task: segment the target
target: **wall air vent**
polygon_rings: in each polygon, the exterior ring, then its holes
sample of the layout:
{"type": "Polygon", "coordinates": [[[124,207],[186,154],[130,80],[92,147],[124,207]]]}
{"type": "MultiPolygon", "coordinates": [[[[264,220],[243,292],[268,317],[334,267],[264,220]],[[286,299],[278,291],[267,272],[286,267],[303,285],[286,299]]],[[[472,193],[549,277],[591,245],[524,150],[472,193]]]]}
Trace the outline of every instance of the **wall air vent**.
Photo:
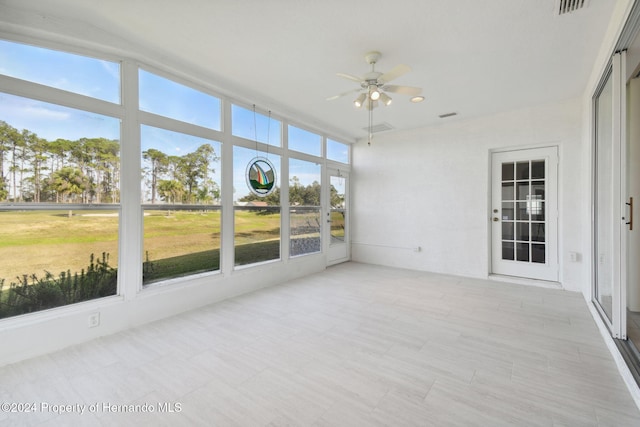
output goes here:
{"type": "MultiPolygon", "coordinates": [[[[376,133],[391,130],[394,128],[389,124],[383,121],[383,123],[377,124],[371,126],[371,133],[376,133]]],[[[370,131],[369,127],[366,127],[362,129],[368,132],[370,131]]]]}
{"type": "Polygon", "coordinates": [[[585,8],[588,4],[588,0],[557,0],[557,9],[558,15],[562,15],[573,12],[580,9],[585,8]]]}

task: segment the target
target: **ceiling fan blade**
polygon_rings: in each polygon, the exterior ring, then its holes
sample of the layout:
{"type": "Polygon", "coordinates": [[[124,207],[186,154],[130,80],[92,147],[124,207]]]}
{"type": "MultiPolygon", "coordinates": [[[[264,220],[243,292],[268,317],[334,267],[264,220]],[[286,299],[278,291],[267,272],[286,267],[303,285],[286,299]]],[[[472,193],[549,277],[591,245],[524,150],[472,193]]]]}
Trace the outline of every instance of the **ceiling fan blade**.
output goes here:
{"type": "Polygon", "coordinates": [[[365,80],[360,77],[355,76],[350,74],[344,73],[336,73],[337,76],[360,83],[361,81],[365,80]]]}
{"type": "Polygon", "coordinates": [[[337,99],[344,96],[348,95],[352,93],[361,91],[363,89],[359,88],[357,89],[353,89],[349,91],[338,94],[327,98],[326,100],[329,101],[337,99]]]}
{"type": "Polygon", "coordinates": [[[382,74],[378,79],[378,83],[385,83],[395,79],[411,71],[411,68],[407,65],[403,64],[399,64],[392,69],[386,73],[382,74]]]}
{"type": "Polygon", "coordinates": [[[422,89],[417,87],[405,86],[390,85],[386,85],[381,89],[388,92],[397,93],[405,95],[414,96],[419,95],[422,91],[422,89]]]}

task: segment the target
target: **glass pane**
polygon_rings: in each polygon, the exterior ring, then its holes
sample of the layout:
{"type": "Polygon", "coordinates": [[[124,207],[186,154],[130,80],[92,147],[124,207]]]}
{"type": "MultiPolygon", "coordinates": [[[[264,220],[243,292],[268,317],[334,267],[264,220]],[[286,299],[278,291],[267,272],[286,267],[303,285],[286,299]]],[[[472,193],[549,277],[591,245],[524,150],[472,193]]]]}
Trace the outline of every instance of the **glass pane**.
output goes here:
{"type": "Polygon", "coordinates": [[[528,262],[529,260],[529,244],[527,243],[516,243],[516,247],[517,249],[516,251],[517,255],[516,257],[517,261],[524,261],[528,262]]]}
{"type": "Polygon", "coordinates": [[[512,183],[503,183],[502,186],[502,200],[514,200],[514,184],[512,183]]]}
{"type": "Polygon", "coordinates": [[[545,255],[545,245],[539,244],[532,244],[531,247],[531,257],[532,262],[537,263],[544,263],[546,262],[545,255]]]}
{"type": "Polygon", "coordinates": [[[311,208],[295,207],[297,208],[290,208],[290,256],[297,256],[312,253],[316,253],[321,251],[321,238],[320,234],[321,226],[321,212],[320,208],[315,209],[311,208]]]}
{"type": "Polygon", "coordinates": [[[545,163],[544,159],[539,161],[532,161],[531,164],[531,179],[544,179],[545,177],[545,163]]]}
{"type": "Polygon", "coordinates": [[[532,181],[531,184],[531,195],[536,196],[537,199],[545,200],[545,182],[543,181],[532,181]]]}
{"type": "Polygon", "coordinates": [[[144,125],[141,129],[142,200],[148,209],[144,209],[143,272],[143,284],[199,273],[219,270],[220,258],[220,160],[221,144],[215,141],[144,125]],[[197,209],[189,208],[185,205],[199,205],[197,209]],[[151,205],[162,205],[162,211],[151,205]]]}
{"type": "Polygon", "coordinates": [[[119,203],[120,187],[120,120],[106,116],[6,94],[0,94],[0,198],[0,202],[107,203],[119,203]]]}
{"type": "Polygon", "coordinates": [[[528,161],[526,162],[518,162],[516,165],[516,179],[519,180],[525,180],[530,178],[529,175],[529,163],[528,161]]]}
{"type": "Polygon", "coordinates": [[[141,129],[142,203],[185,204],[220,204],[221,164],[220,158],[221,146],[220,142],[162,129],[143,125],[141,129]]]}
{"type": "Polygon", "coordinates": [[[254,141],[260,142],[274,146],[281,146],[281,122],[275,119],[253,111],[236,105],[232,105],[232,135],[254,141]]]}
{"type": "Polygon", "coordinates": [[[613,227],[617,227],[617,222],[613,217],[613,195],[611,189],[613,185],[613,173],[619,173],[611,168],[612,160],[612,131],[613,127],[612,112],[612,86],[610,77],[596,100],[596,115],[595,172],[596,176],[595,191],[595,241],[594,262],[596,281],[596,298],[610,320],[612,316],[612,292],[614,267],[612,263],[613,241],[613,227]]]}
{"type": "Polygon", "coordinates": [[[531,223],[531,241],[545,242],[545,224],[543,223],[531,223]]]}
{"type": "Polygon", "coordinates": [[[531,212],[531,220],[534,221],[545,221],[545,202],[536,201],[532,201],[530,210],[531,212]]]}
{"type": "Polygon", "coordinates": [[[527,222],[519,222],[517,223],[516,224],[516,240],[525,241],[529,241],[529,223],[527,222]]]}
{"type": "Polygon", "coordinates": [[[319,164],[291,158],[289,162],[289,190],[290,216],[290,255],[294,256],[321,251],[321,246],[320,232],[321,228],[320,206],[321,188],[321,168],[319,164]]]}
{"type": "Polygon", "coordinates": [[[519,182],[516,184],[517,192],[517,197],[516,195],[517,200],[526,200],[529,194],[529,182],[519,182]]]}
{"type": "Polygon", "coordinates": [[[515,219],[514,216],[514,203],[512,202],[504,203],[503,201],[502,206],[502,220],[511,220],[515,219]]]}
{"type": "Polygon", "coordinates": [[[0,318],[8,317],[117,294],[118,244],[118,210],[65,210],[0,211],[0,281],[3,285],[0,291],[0,318]]]}
{"type": "Polygon", "coordinates": [[[321,146],[322,139],[320,135],[289,125],[288,128],[288,148],[297,151],[317,156],[321,156],[321,146]]]}
{"type": "Polygon", "coordinates": [[[514,180],[514,163],[503,163],[502,166],[502,181],[509,181],[514,180]]]}
{"type": "Polygon", "coordinates": [[[0,73],[9,76],[45,85],[114,103],[120,103],[120,63],[112,62],[53,50],[0,40],[0,73]]]}
{"type": "Polygon", "coordinates": [[[330,203],[331,207],[330,220],[330,229],[331,239],[330,244],[340,243],[344,243],[345,238],[346,192],[346,178],[339,176],[330,176],[330,203]]]}
{"type": "Polygon", "coordinates": [[[140,69],[139,74],[139,101],[141,110],[164,116],[185,122],[221,131],[221,104],[220,99],[189,87],[140,69]]]}
{"type": "Polygon", "coordinates": [[[505,240],[514,240],[514,223],[510,222],[503,222],[502,225],[502,239],[505,240]]]}
{"type": "Polygon", "coordinates": [[[349,145],[345,144],[329,139],[327,139],[327,151],[326,155],[327,159],[347,164],[349,163],[349,145]]]}
{"type": "Polygon", "coordinates": [[[148,284],[159,281],[199,273],[219,270],[220,260],[220,247],[221,215],[219,210],[204,209],[177,209],[180,205],[166,205],[167,209],[157,210],[144,210],[144,242],[143,265],[143,284],[148,284]]]}
{"type": "Polygon", "coordinates": [[[502,259],[505,260],[514,260],[514,242],[502,242],[502,259]]]}
{"type": "Polygon", "coordinates": [[[242,265],[271,260],[280,259],[280,223],[281,219],[279,182],[281,160],[280,156],[236,146],[233,149],[233,165],[234,211],[234,225],[235,265],[242,265]],[[246,180],[247,167],[256,156],[266,158],[273,164],[276,179],[274,192],[262,197],[251,192],[246,180]]]}
{"type": "Polygon", "coordinates": [[[517,202],[516,205],[516,219],[519,220],[529,220],[529,217],[526,202],[517,202]]]}

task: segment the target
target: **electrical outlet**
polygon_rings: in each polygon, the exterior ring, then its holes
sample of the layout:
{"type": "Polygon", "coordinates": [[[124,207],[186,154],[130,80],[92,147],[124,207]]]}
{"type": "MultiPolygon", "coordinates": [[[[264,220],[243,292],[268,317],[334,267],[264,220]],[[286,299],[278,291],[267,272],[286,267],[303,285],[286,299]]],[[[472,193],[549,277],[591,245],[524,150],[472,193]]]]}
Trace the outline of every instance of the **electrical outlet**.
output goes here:
{"type": "Polygon", "coordinates": [[[88,326],[89,328],[93,328],[99,326],[100,322],[100,314],[101,313],[97,312],[89,315],[88,322],[88,326]]]}

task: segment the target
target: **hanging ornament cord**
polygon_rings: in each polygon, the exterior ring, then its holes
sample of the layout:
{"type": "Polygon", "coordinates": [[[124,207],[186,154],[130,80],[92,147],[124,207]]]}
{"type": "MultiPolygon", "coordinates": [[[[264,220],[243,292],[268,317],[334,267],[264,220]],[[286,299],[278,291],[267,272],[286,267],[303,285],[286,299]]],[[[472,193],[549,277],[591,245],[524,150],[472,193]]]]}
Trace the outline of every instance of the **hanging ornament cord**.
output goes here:
{"type": "Polygon", "coordinates": [[[271,110],[269,110],[268,113],[268,118],[267,137],[266,157],[268,161],[269,158],[269,152],[270,138],[270,134],[271,114],[271,110]]]}
{"type": "Polygon", "coordinates": [[[254,139],[256,143],[255,151],[256,153],[256,157],[258,157],[258,147],[257,130],[256,111],[256,106],[257,105],[253,104],[253,110],[254,130],[254,139]]]}
{"type": "MultiPolygon", "coordinates": [[[[256,143],[256,157],[259,157],[257,130],[256,107],[253,103],[253,108],[254,130],[254,139],[256,143]]],[[[271,118],[271,109],[268,112],[268,118],[267,137],[266,158],[269,159],[270,132],[271,118]]]]}

